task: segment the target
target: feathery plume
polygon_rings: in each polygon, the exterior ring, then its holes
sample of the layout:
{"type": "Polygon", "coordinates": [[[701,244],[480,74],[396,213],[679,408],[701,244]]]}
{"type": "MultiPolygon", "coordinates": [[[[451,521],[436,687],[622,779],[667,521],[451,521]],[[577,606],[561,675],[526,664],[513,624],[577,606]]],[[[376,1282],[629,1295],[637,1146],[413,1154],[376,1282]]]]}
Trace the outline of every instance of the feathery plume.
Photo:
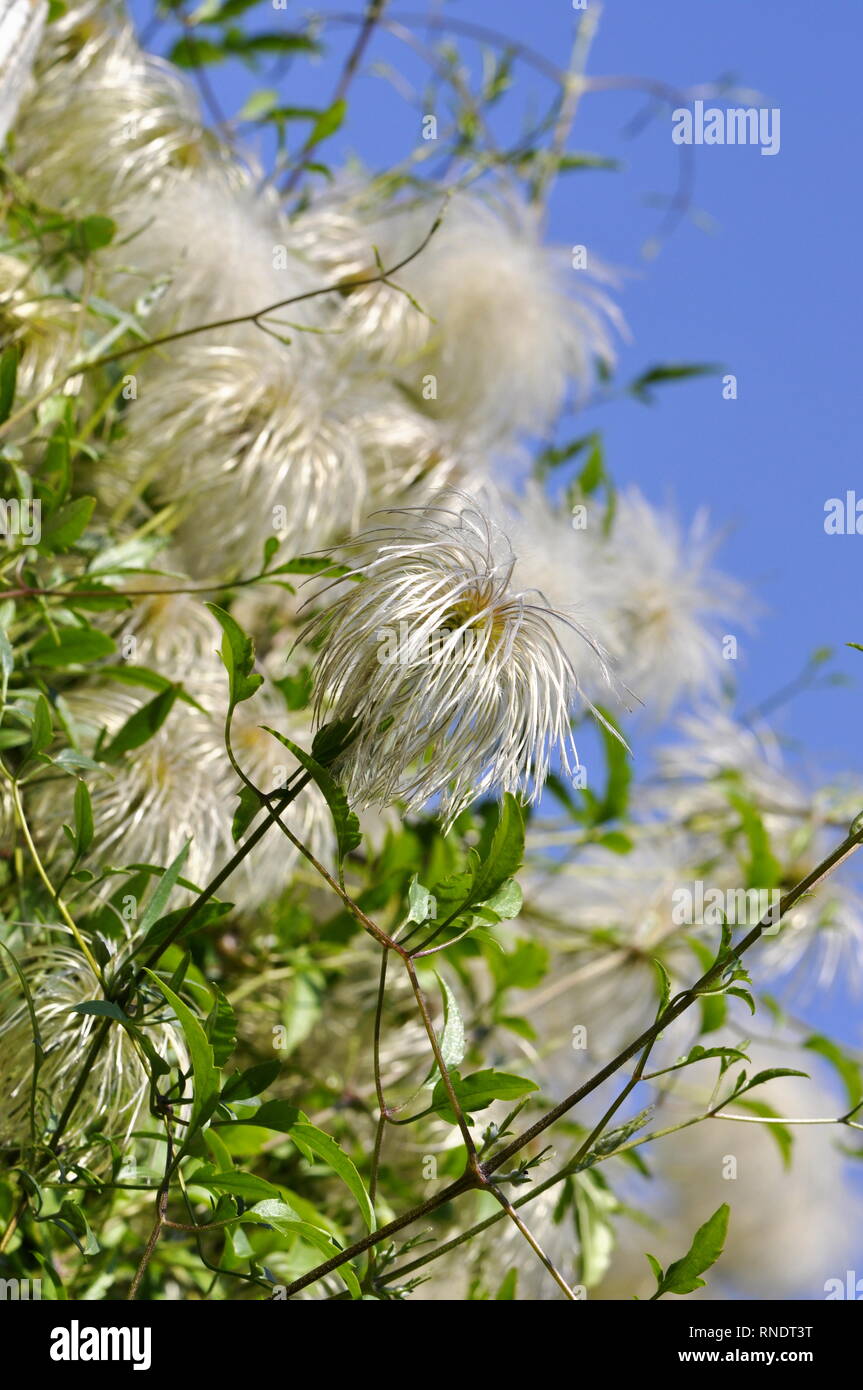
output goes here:
{"type": "Polygon", "coordinates": [[[337,719],[356,720],[357,736],[346,754],[343,769],[351,791],[361,804],[386,804],[398,798],[414,810],[438,795],[447,821],[474,798],[491,791],[538,795],[556,751],[570,775],[578,763],[569,723],[579,690],[577,675],[556,634],[561,618],[537,595],[510,587],[515,559],[504,536],[468,499],[455,493],[423,509],[393,509],[392,522],[360,536],[355,544],[365,556],[352,571],[359,580],[313,620],[309,628],[324,639],[317,669],[318,717],[326,704],[337,719]]]}

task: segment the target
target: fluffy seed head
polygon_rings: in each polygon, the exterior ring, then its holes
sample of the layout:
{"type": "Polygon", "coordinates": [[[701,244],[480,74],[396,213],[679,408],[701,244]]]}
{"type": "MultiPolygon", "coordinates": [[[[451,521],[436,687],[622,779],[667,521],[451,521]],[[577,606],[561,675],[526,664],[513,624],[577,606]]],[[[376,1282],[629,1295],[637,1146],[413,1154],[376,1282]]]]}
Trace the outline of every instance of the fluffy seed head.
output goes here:
{"type": "MultiPolygon", "coordinates": [[[[60,939],[35,946],[18,956],[18,963],[30,991],[46,1056],[39,1071],[35,1113],[37,1136],[50,1124],[52,1107],[61,1106],[79,1076],[81,1060],[98,1025],[98,1017],[71,1011],[76,1005],[103,998],[103,988],[80,952],[60,939]]],[[[93,1067],[65,1138],[67,1143],[79,1141],[98,1120],[100,1131],[118,1139],[130,1136],[147,1104],[148,1079],[127,1031],[113,1026],[93,1067]]],[[[24,1148],[31,1140],[30,1110],[33,1067],[33,1030],[27,1000],[19,978],[6,964],[0,982],[0,1084],[4,1098],[0,1123],[0,1144],[24,1148]]],[[[157,1052],[171,1062],[185,1062],[186,1052],[178,1028],[167,1021],[147,1031],[157,1052]]],[[[104,1159],[108,1151],[102,1143],[97,1154],[104,1159]]]]}
{"type": "Polygon", "coordinates": [[[444,817],[450,821],[472,799],[489,791],[538,794],[556,750],[569,774],[578,764],[569,723],[578,690],[575,672],[557,637],[558,615],[537,595],[510,587],[514,558],[504,537],[468,499],[455,494],[423,509],[392,510],[393,521],[359,537],[356,543],[366,554],[353,571],[358,580],[311,624],[324,638],[317,674],[320,717],[324,704],[333,706],[335,719],[356,719],[356,737],[345,756],[343,774],[360,804],[385,804],[400,798],[413,810],[440,795],[444,817]]]}
{"type": "Polygon", "coordinates": [[[156,504],[180,504],[183,519],[176,537],[180,553],[192,575],[211,575],[216,552],[219,572],[259,565],[264,542],[274,535],[295,553],[328,544],[333,535],[350,529],[365,494],[365,476],[355,436],[315,370],[303,371],[281,345],[262,335],[253,349],[205,347],[188,348],[173,368],[152,376],[129,412],[128,433],[116,461],[116,474],[143,491],[150,485],[156,504]]]}

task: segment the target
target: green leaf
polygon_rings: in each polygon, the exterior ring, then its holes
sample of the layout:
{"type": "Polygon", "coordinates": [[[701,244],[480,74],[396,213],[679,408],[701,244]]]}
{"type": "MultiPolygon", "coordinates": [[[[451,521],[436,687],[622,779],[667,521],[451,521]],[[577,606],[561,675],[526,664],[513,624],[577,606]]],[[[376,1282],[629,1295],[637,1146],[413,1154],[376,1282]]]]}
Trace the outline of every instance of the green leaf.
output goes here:
{"type": "Polygon", "coordinates": [[[13,343],[6,347],[0,356],[0,424],[5,423],[11,412],[15,397],[17,373],[19,358],[19,350],[18,345],[13,343]]]}
{"type": "Polygon", "coordinates": [[[69,627],[58,629],[56,637],[48,632],[38,639],[31,650],[31,659],[34,665],[46,668],[62,668],[97,661],[113,653],[117,649],[114,640],[107,634],[89,627],[69,627]]]}
{"type": "Polygon", "coordinates": [[[662,1267],[658,1260],[651,1254],[647,1253],[646,1257],[656,1278],[658,1284],[662,1282],[663,1272],[662,1267]]]}
{"type": "Polygon", "coordinates": [[[622,166],[620,161],[614,158],[584,152],[578,153],[572,152],[561,156],[558,167],[563,172],[585,169],[615,171],[619,170],[622,166]]]}
{"type": "Polygon", "coordinates": [[[109,217],[98,215],[90,215],[76,222],[73,227],[71,239],[73,245],[78,251],[86,256],[110,244],[116,232],[116,223],[109,217]]]}
{"type": "MultiPolygon", "coordinates": [[[[191,844],[188,840],[173,862],[162,874],[140,921],[138,930],[141,938],[146,940],[151,929],[158,921],[181,874],[191,844]]],[[[147,946],[151,943],[146,941],[147,946]]]]}
{"type": "Polygon", "coordinates": [[[628,389],[631,394],[644,403],[653,403],[653,393],[649,388],[661,384],[695,378],[708,375],[720,375],[723,369],[720,365],[708,363],[694,364],[659,364],[647,370],[632,381],[628,389]]]}
{"type": "Polygon", "coordinates": [[[235,1100],[254,1098],[268,1088],[277,1077],[281,1068],[281,1063],[275,1058],[253,1066],[229,1078],[222,1089],[221,1100],[226,1103],[235,1100]]]}
{"type": "Polygon", "coordinates": [[[209,1118],[218,1103],[220,1084],[220,1073],[215,1064],[213,1049],[198,1018],[186,1004],[151,970],[145,971],[165,998],[180,1024],[192,1063],[193,1089],[193,1100],[187,1133],[189,1136],[209,1118]]]}
{"type": "Polygon", "coordinates": [[[601,484],[605,476],[604,454],[601,439],[597,436],[590,450],[587,460],[578,476],[578,485],[583,493],[589,497],[601,484]]]}
{"type": "Polygon", "coordinates": [[[341,577],[353,572],[350,567],[337,563],[326,557],[303,556],[295,558],[276,567],[268,572],[270,576],[285,574],[312,575],[325,573],[330,577],[341,577]]]}
{"type": "Polygon", "coordinates": [[[98,1254],[100,1246],[89,1225],[86,1217],[80,1205],[68,1198],[61,1203],[58,1213],[47,1217],[36,1217],[40,1221],[46,1221],[56,1225],[74,1242],[81,1254],[89,1256],[98,1254]]]}
{"type": "Polygon", "coordinates": [[[8,682],[14,668],[14,653],[8,636],[4,628],[0,627],[0,704],[5,704],[8,690],[8,682]]]}
{"type": "Polygon", "coordinates": [[[52,551],[66,550],[77,541],[89,523],[96,501],[94,497],[79,497],[61,507],[48,521],[43,529],[40,548],[52,551]]]}
{"type": "Polygon", "coordinates": [[[367,1191],[353,1162],[332,1138],[311,1124],[301,1123],[293,1127],[290,1134],[299,1147],[309,1149],[340,1177],[355,1198],[365,1225],[370,1232],[375,1229],[374,1212],[367,1191]]]}
{"type": "MultiPolygon", "coordinates": [[[[308,1222],[297,1219],[291,1208],[282,1202],[269,1200],[259,1202],[250,1210],[242,1214],[239,1220],[267,1225],[282,1234],[296,1234],[316,1249],[327,1259],[338,1253],[339,1248],[330,1234],[308,1222]]],[[[352,1265],[347,1261],[335,1271],[341,1278],[355,1299],[361,1299],[361,1289],[352,1265]]]]}
{"type": "Polygon", "coordinates": [[[313,758],[323,766],[328,767],[349,745],[355,735],[355,720],[337,720],[323,726],[318,730],[313,739],[311,752],[313,758]]]}
{"type": "Polygon", "coordinates": [[[726,1238],[730,1211],[728,1204],[722,1204],[698,1230],[686,1255],[669,1266],[660,1280],[651,1301],[658,1299],[667,1293],[684,1295],[704,1286],[705,1281],[698,1277],[714,1264],[722,1252],[726,1238]]]}
{"type": "Polygon", "coordinates": [[[498,823],[494,833],[488,855],[475,869],[471,895],[472,903],[486,903],[519,869],[523,860],[525,831],[523,811],[515,797],[507,792],[500,808],[498,823]]]}
{"type": "Polygon", "coordinates": [[[218,986],[209,984],[215,996],[214,1002],[206,1021],[205,1032],[213,1048],[214,1060],[218,1067],[223,1066],[231,1056],[236,1046],[236,1016],[230,1003],[218,986]]]}
{"type": "Polygon", "coordinates": [[[453,920],[470,909],[484,903],[490,903],[494,896],[512,877],[521,865],[523,859],[525,830],[522,810],[515,797],[507,792],[499,810],[498,821],[487,853],[484,857],[476,851],[471,851],[471,863],[468,871],[455,874],[436,884],[433,890],[440,918],[453,920]]]}
{"type": "Polygon", "coordinates": [[[331,813],[336,831],[338,859],[340,865],[348,853],[358,847],[362,839],[358,818],[350,808],[346,795],[327,769],[286,736],[264,724],[264,729],[290,750],[294,756],[309,773],[323,795],[331,813]]]}
{"type": "Polygon", "coordinates": [[[34,753],[40,752],[51,742],[53,735],[53,723],[51,709],[45,696],[40,693],[34,704],[33,721],[31,727],[31,746],[34,753]]]}
{"type": "MultiPolygon", "coordinates": [[[[441,1053],[447,1071],[459,1066],[465,1054],[466,1045],[464,1024],[453,992],[442,976],[435,971],[443,1002],[444,1012],[444,1025],[438,1040],[441,1053]]],[[[440,1069],[435,1063],[430,1079],[425,1083],[429,1088],[435,1084],[435,1078],[440,1078],[440,1069]]]]}
{"type": "MultiPolygon", "coordinates": [[[[515,1100],[538,1089],[537,1084],[528,1079],[489,1068],[474,1073],[463,1079],[455,1071],[449,1074],[457,1098],[464,1113],[469,1114],[485,1108],[496,1100],[515,1100]]],[[[452,1124],[457,1122],[451,1107],[442,1077],[435,1086],[432,1102],[433,1109],[452,1124]]]]}
{"type": "Polygon", "coordinates": [[[232,839],[236,842],[242,837],[264,804],[260,795],[254,787],[243,784],[238,793],[238,804],[232,820],[232,839]]]}
{"type": "Polygon", "coordinates": [[[694,1045],[688,1054],[667,1067],[646,1074],[651,1079],[686,1067],[701,1061],[719,1058],[728,1062],[740,1060],[744,1061],[748,1060],[746,1053],[739,1049],[728,1046],[719,1046],[705,1049],[702,1045],[694,1045]]]}
{"type": "MultiPolygon", "coordinates": [[[[201,932],[211,924],[221,919],[231,911],[232,904],[212,900],[199,908],[195,916],[174,940],[174,944],[180,945],[191,933],[201,932]]],[[[187,911],[184,906],[161,916],[155,921],[138,948],[138,953],[151,952],[170,936],[187,911]]]]}
{"type": "Polygon", "coordinates": [[[93,1000],[69,1007],[71,1012],[109,1018],[126,1026],[131,1024],[131,1020],[119,1007],[116,1003],[108,1000],[93,1000]]]}
{"type": "Polygon", "coordinates": [[[115,760],[127,752],[137,748],[149,741],[164,723],[176,702],[179,692],[179,686],[173,684],[168,686],[131,715],[103,751],[102,757],[107,761],[115,760]]]}
{"type": "Polygon", "coordinates": [[[734,1093],[734,1099],[748,1091],[771,1080],[788,1076],[794,1076],[808,1078],[808,1074],[799,1070],[783,1068],[771,1068],[759,1072],[741,1086],[740,1090],[734,1093]]]}
{"type": "Polygon", "coordinates": [[[264,1103],[252,1115],[244,1116],[240,1123],[284,1133],[290,1133],[296,1124],[307,1122],[307,1116],[300,1110],[285,1100],[273,1100],[264,1103]]]}
{"type": "Polygon", "coordinates": [[[345,99],[339,99],[319,115],[312,129],[309,139],[310,144],[318,144],[336,132],[343,124],[347,110],[347,103],[345,99]]]}
{"type": "Polygon", "coordinates": [[[213,603],[207,603],[206,607],[213,613],[223,630],[221,657],[229,677],[230,705],[231,711],[238,704],[250,698],[263,683],[263,676],[253,671],[254,661],[254,646],[252,641],[229,614],[213,603]]]}
{"type": "Polygon", "coordinates": [[[608,1270],[615,1242],[615,1230],[611,1217],[619,1204],[598,1173],[588,1171],[575,1175],[573,1186],[575,1221],[579,1242],[580,1266],[580,1281],[587,1289],[596,1286],[608,1270]]]}
{"type": "Polygon", "coordinates": [[[195,1185],[220,1194],[225,1193],[239,1197],[248,1202],[253,1203],[268,1199],[280,1200],[281,1196],[280,1189],[267,1181],[255,1175],[240,1171],[218,1172],[211,1175],[204,1170],[199,1170],[188,1177],[189,1185],[195,1185]]]}
{"type": "MultiPolygon", "coordinates": [[[[258,89],[250,95],[238,114],[237,119],[243,121],[254,121],[268,116],[278,104],[280,94],[274,89],[258,89]]],[[[270,540],[275,540],[278,546],[277,538],[271,536],[270,540]]]]}
{"type": "Polygon", "coordinates": [[[749,847],[750,857],[746,867],[747,877],[747,886],[759,889],[773,889],[782,883],[782,866],[772,852],[769,835],[758,809],[738,792],[730,791],[729,802],[740,814],[744,833],[749,847]]]}
{"type": "Polygon", "coordinates": [[[227,55],[222,44],[196,35],[181,38],[173,46],[168,56],[171,62],[180,68],[193,69],[206,65],[224,61],[227,55]]]}
{"type": "Polygon", "coordinates": [[[550,470],[558,467],[569,462],[576,457],[585,449],[594,445],[599,438],[598,432],[592,432],[577,439],[562,447],[550,447],[541,452],[537,458],[535,468],[538,476],[543,477],[550,470]]]}
{"type": "Polygon", "coordinates": [[[655,1105],[650,1105],[615,1129],[607,1132],[596,1143],[594,1153],[602,1155],[611,1153],[623,1144],[650,1121],[655,1111],[655,1105]]]}
{"type": "Polygon", "coordinates": [[[280,691],[284,698],[288,709],[293,711],[307,707],[312,696],[314,685],[313,674],[311,668],[305,666],[294,676],[290,675],[272,682],[280,691]]]}
{"type": "Polygon", "coordinates": [[[407,922],[419,925],[434,918],[436,910],[436,900],[429,890],[419,883],[417,875],[415,873],[410,880],[408,892],[408,903],[409,907],[407,922]]]}

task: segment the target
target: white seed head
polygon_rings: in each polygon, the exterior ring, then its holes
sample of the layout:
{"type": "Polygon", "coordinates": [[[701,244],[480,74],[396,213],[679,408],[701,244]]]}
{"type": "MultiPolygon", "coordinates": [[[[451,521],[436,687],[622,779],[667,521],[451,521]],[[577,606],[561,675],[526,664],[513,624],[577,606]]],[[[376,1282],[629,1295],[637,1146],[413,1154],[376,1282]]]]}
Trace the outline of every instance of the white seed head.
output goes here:
{"type": "Polygon", "coordinates": [[[318,717],[357,720],[357,735],[345,756],[343,773],[360,804],[386,804],[399,798],[414,810],[438,795],[447,820],[481,794],[511,792],[537,797],[556,751],[568,773],[578,764],[569,722],[579,693],[576,674],[557,636],[561,619],[539,595],[511,588],[514,558],[504,535],[464,496],[449,494],[424,509],[393,509],[390,522],[360,536],[355,544],[364,553],[354,572],[359,579],[311,622],[324,638],[317,671],[318,717]]]}
{"type": "Polygon", "coordinates": [[[0,0],[0,144],[4,141],[13,122],[22,98],[29,89],[32,81],[32,69],[40,41],[48,7],[44,0],[0,0]]]}
{"type": "Polygon", "coordinates": [[[175,539],[184,564],[194,576],[211,576],[215,563],[220,575],[233,569],[255,572],[266,540],[274,536],[293,554],[319,548],[357,523],[365,495],[365,474],[355,435],[342,411],[337,383],[326,383],[311,364],[306,371],[282,345],[263,335],[247,348],[188,347],[169,368],[151,377],[128,413],[128,433],[116,455],[114,487],[130,484],[143,491],[150,486],[156,505],[177,504],[182,520],[175,539]]]}
{"type": "Polygon", "coordinates": [[[56,61],[40,74],[38,89],[21,110],[16,127],[15,163],[37,195],[50,204],[118,216],[126,199],[145,189],[153,198],[172,180],[216,164],[228,171],[230,167],[215,137],[207,130],[192,88],[172,65],[140,50],[129,29],[122,29],[87,53],[87,61],[56,61]]]}
{"type": "MultiPolygon", "coordinates": [[[[100,1021],[96,1015],[72,1012],[73,1006],[104,998],[103,988],[79,950],[60,939],[31,947],[16,957],[32,997],[45,1055],[38,1077],[36,1119],[38,1132],[51,1123],[51,1108],[61,1108],[80,1074],[81,1061],[100,1021]]],[[[64,1142],[80,1143],[88,1129],[98,1121],[100,1130],[118,1140],[128,1139],[146,1110],[150,1081],[127,1030],[113,1025],[91,1070],[64,1142]]],[[[5,968],[0,988],[0,1084],[4,1098],[0,1123],[0,1145],[24,1147],[30,1140],[30,1107],[34,1057],[32,1025],[27,1000],[17,974],[5,968]]],[[[186,1064],[186,1050],[178,1026],[168,1021],[148,1029],[148,1036],[158,1054],[173,1064],[186,1064]]],[[[97,1166],[111,1156],[103,1142],[92,1150],[97,1166]]]]}
{"type": "Polygon", "coordinates": [[[611,651],[623,679],[655,719],[666,715],[683,696],[695,698],[718,691],[723,668],[722,637],[730,621],[738,631],[746,625],[743,587],[712,567],[717,540],[709,534],[705,515],[698,515],[688,531],[683,530],[672,514],[655,509],[634,487],[619,496],[602,579],[616,630],[608,635],[611,651]]]}

